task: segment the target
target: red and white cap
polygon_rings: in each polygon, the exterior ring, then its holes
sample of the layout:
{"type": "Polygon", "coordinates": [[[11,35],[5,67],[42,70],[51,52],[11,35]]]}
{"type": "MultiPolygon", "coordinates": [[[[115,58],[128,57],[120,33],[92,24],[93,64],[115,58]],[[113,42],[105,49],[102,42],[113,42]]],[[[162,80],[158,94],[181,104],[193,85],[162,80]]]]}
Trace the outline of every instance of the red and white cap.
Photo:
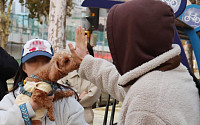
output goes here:
{"type": "Polygon", "coordinates": [[[24,63],[28,60],[34,57],[39,56],[45,56],[51,58],[52,58],[52,57],[54,54],[51,44],[46,40],[40,39],[34,39],[27,41],[25,45],[24,46],[22,51],[21,62],[24,63]]]}

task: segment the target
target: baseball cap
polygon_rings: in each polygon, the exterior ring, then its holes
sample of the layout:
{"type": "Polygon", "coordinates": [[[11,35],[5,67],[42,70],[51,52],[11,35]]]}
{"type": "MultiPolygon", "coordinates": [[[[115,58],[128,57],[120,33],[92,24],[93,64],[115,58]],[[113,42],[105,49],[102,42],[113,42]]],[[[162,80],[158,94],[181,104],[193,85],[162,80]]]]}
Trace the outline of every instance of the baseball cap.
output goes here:
{"type": "Polygon", "coordinates": [[[45,56],[51,58],[52,58],[52,57],[54,54],[53,49],[51,45],[47,40],[39,39],[34,39],[27,41],[23,48],[21,58],[21,62],[24,63],[28,60],[34,57],[39,56],[45,56]]]}

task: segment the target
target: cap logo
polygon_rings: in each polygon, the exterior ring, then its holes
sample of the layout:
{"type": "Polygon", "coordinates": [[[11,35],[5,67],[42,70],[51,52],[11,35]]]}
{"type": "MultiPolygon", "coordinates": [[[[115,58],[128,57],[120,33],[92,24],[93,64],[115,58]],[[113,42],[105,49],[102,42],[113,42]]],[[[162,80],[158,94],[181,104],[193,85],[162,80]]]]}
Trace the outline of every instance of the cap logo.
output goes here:
{"type": "Polygon", "coordinates": [[[22,53],[22,57],[23,57],[28,54],[34,52],[43,52],[47,54],[48,53],[51,55],[53,55],[53,52],[51,44],[47,41],[46,40],[38,39],[32,39],[34,40],[27,41],[25,45],[24,46],[22,53]]]}
{"type": "Polygon", "coordinates": [[[43,41],[34,41],[32,42],[31,42],[29,47],[27,48],[29,51],[30,52],[38,50],[45,51],[46,51],[46,48],[48,47],[45,46],[43,41]]]}

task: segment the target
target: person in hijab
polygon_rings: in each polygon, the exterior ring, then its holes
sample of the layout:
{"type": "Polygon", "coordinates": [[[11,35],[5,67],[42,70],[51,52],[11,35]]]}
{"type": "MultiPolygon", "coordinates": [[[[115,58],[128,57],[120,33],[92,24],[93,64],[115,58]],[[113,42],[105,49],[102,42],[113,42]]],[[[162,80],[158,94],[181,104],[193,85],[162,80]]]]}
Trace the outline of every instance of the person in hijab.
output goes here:
{"type": "Polygon", "coordinates": [[[196,125],[200,124],[200,106],[198,91],[192,77],[185,66],[180,63],[180,57],[179,55],[181,51],[179,45],[175,44],[172,44],[174,37],[174,19],[175,21],[174,13],[171,7],[159,0],[133,0],[125,3],[116,5],[112,7],[108,15],[107,22],[107,36],[110,50],[114,64],[108,62],[102,59],[98,59],[86,54],[85,40],[82,32],[84,31],[79,27],[77,30],[76,51],[70,43],[69,46],[73,55],[72,56],[78,65],[80,65],[78,72],[80,77],[88,80],[107,92],[116,99],[123,102],[120,113],[118,125],[196,125]]]}

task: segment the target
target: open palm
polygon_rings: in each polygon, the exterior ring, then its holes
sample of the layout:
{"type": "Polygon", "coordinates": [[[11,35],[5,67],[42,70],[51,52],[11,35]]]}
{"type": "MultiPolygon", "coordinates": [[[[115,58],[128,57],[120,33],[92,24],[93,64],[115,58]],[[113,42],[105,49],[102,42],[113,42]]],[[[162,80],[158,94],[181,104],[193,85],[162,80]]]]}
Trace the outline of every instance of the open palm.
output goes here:
{"type": "Polygon", "coordinates": [[[71,68],[74,69],[78,69],[83,59],[87,54],[88,51],[87,46],[87,36],[85,36],[85,29],[82,29],[80,25],[76,30],[76,36],[75,40],[76,44],[76,48],[75,50],[73,46],[70,42],[68,45],[72,54],[72,56],[70,58],[70,62],[72,66],[71,68]]]}
{"type": "Polygon", "coordinates": [[[76,36],[75,40],[76,44],[76,52],[78,55],[79,56],[82,58],[84,58],[84,57],[86,54],[88,50],[87,49],[87,36],[85,34],[85,29],[82,29],[80,25],[76,30],[76,36]]]}

